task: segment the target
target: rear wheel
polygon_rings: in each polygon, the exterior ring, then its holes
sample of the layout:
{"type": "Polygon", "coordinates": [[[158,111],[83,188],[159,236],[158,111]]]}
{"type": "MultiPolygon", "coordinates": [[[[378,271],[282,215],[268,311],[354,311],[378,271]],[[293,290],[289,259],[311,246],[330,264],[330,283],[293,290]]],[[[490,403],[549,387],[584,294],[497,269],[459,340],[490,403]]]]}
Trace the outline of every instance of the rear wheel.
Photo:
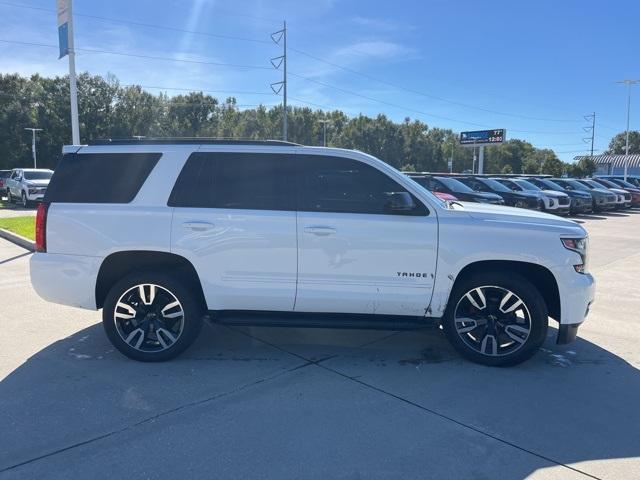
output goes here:
{"type": "Polygon", "coordinates": [[[454,288],[443,324],[444,331],[452,344],[463,356],[477,363],[492,366],[511,366],[522,362],[534,355],[545,340],[548,323],[548,310],[543,297],[533,285],[521,276],[509,273],[480,273],[472,275],[458,283],[454,288]]]}
{"type": "Polygon", "coordinates": [[[169,360],[177,356],[190,346],[197,337],[202,325],[204,310],[197,296],[192,293],[195,289],[190,289],[188,283],[167,274],[150,272],[129,275],[114,285],[107,295],[103,310],[103,325],[110,340],[119,351],[128,357],[136,360],[152,362],[169,360]]]}

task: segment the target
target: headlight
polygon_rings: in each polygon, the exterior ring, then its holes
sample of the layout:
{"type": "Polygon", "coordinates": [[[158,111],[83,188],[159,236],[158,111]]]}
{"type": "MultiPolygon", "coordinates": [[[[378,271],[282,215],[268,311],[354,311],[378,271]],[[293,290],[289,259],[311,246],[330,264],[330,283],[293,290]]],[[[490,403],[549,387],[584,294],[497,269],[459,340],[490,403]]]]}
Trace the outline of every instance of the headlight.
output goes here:
{"type": "Polygon", "coordinates": [[[588,237],[583,238],[561,238],[561,241],[564,247],[579,254],[583,263],[574,265],[574,269],[579,273],[587,273],[588,249],[588,237]]]}
{"type": "Polygon", "coordinates": [[[37,193],[38,189],[34,188],[29,188],[28,190],[29,194],[32,194],[30,195],[37,193]]]}

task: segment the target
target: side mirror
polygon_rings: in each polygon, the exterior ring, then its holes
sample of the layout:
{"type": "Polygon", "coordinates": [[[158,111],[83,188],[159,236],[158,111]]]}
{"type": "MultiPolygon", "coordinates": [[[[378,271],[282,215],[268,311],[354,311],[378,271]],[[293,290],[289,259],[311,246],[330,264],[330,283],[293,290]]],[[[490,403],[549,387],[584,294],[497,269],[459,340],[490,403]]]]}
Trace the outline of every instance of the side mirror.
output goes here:
{"type": "Polygon", "coordinates": [[[416,206],[411,195],[407,192],[393,192],[389,194],[389,200],[387,201],[386,208],[389,211],[396,213],[406,213],[414,210],[416,206]]]}

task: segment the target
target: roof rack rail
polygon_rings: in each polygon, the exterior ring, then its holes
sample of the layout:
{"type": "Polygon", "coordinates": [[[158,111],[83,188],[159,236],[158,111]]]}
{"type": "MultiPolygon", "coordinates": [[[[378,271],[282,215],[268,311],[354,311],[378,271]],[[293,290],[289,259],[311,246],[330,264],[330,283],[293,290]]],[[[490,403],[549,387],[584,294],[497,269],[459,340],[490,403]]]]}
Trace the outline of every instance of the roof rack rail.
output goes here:
{"type": "Polygon", "coordinates": [[[168,137],[150,137],[148,138],[100,139],[92,140],[87,144],[92,146],[105,145],[157,145],[178,144],[237,145],[279,146],[302,146],[296,143],[277,140],[260,140],[238,139],[221,138],[199,137],[180,137],[176,138],[168,137]]]}

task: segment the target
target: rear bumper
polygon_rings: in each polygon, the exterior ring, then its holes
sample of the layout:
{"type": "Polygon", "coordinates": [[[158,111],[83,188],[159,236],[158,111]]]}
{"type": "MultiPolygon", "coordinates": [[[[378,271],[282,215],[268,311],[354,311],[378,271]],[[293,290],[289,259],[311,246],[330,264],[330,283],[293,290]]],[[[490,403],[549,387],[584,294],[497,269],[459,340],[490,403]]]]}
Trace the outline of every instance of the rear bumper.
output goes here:
{"type": "Polygon", "coordinates": [[[36,253],[31,256],[30,265],[31,282],[34,289],[39,296],[47,301],[86,309],[96,310],[95,285],[102,259],[98,257],[43,253],[36,253]]]}

